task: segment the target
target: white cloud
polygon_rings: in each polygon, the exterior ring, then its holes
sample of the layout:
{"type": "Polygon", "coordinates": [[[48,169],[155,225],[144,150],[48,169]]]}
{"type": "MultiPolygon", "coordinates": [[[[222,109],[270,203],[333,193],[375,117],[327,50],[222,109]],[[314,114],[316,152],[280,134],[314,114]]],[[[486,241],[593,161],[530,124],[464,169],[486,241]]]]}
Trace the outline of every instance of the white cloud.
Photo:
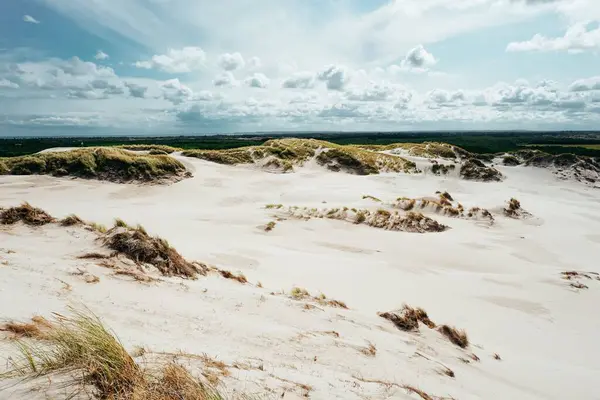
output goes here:
{"type": "Polygon", "coordinates": [[[94,58],[97,60],[104,60],[109,59],[109,55],[102,51],[103,50],[98,50],[94,58]]]}
{"type": "Polygon", "coordinates": [[[161,86],[163,93],[163,98],[177,105],[182,103],[193,99],[194,93],[190,88],[183,84],[177,79],[166,80],[161,86]]]}
{"type": "Polygon", "coordinates": [[[600,76],[590,78],[578,80],[574,82],[569,86],[569,90],[573,92],[580,92],[593,91],[600,90],[600,76]]]}
{"type": "Polygon", "coordinates": [[[401,63],[402,67],[409,69],[426,69],[434,65],[437,61],[434,56],[425,49],[423,45],[419,45],[409,50],[407,54],[401,63]]]}
{"type": "Polygon", "coordinates": [[[185,47],[181,49],[169,49],[166,55],[154,55],[150,60],[144,61],[139,61],[134,64],[136,67],[146,69],[156,69],[164,72],[176,74],[177,73],[187,73],[204,68],[206,57],[205,51],[198,47],[185,47]]]}
{"type": "Polygon", "coordinates": [[[539,34],[534,35],[530,40],[526,41],[509,43],[505,51],[512,52],[520,52],[537,51],[541,52],[564,51],[575,53],[582,52],[588,50],[596,50],[600,49],[600,27],[590,29],[588,23],[584,22],[579,22],[570,27],[562,37],[549,38],[539,34]]]}
{"type": "Polygon", "coordinates": [[[221,74],[216,77],[213,81],[214,86],[233,86],[237,85],[237,81],[232,73],[228,71],[221,74]]]}
{"type": "Polygon", "coordinates": [[[460,90],[452,92],[450,91],[439,89],[432,90],[427,95],[429,102],[435,104],[445,106],[454,106],[458,105],[466,100],[466,96],[464,92],[460,90]]]}
{"type": "Polygon", "coordinates": [[[256,88],[267,88],[270,82],[269,78],[267,78],[264,74],[260,73],[256,73],[246,78],[245,82],[249,87],[256,88]]]}
{"type": "Polygon", "coordinates": [[[292,88],[307,89],[315,87],[315,75],[310,72],[298,72],[283,81],[282,86],[284,88],[292,88]]]}
{"type": "Polygon", "coordinates": [[[346,93],[346,97],[348,100],[359,101],[367,101],[382,102],[396,100],[406,103],[412,98],[412,94],[402,86],[396,85],[376,84],[372,84],[363,89],[352,89],[346,93]]]}
{"type": "Polygon", "coordinates": [[[254,56],[249,59],[247,63],[248,67],[252,69],[260,68],[262,65],[261,59],[258,57],[254,56]]]}
{"type": "Polygon", "coordinates": [[[23,21],[27,23],[39,24],[40,22],[30,15],[24,15],[23,17],[23,21]]]}
{"type": "Polygon", "coordinates": [[[20,86],[18,84],[6,79],[0,79],[0,88],[5,88],[18,89],[20,86]]]}
{"type": "Polygon", "coordinates": [[[350,77],[348,71],[344,66],[331,65],[327,67],[317,75],[317,78],[322,81],[326,82],[327,89],[332,90],[343,90],[350,80],[350,77]]]}
{"type": "Polygon", "coordinates": [[[218,61],[218,65],[224,70],[228,71],[232,71],[238,69],[244,68],[245,64],[243,57],[240,53],[236,52],[231,54],[229,53],[225,53],[219,56],[218,61]]]}

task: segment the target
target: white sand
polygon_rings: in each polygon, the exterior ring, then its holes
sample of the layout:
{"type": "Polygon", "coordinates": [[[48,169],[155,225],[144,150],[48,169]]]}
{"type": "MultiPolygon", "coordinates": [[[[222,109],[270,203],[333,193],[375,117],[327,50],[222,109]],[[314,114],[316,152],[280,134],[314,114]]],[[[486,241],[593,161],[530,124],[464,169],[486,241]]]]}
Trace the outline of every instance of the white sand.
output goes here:
{"type": "MultiPolygon", "coordinates": [[[[265,370],[230,368],[231,376],[222,383],[227,389],[266,394],[266,398],[301,396],[305,391],[287,380],[312,386],[310,399],[419,398],[398,387],[363,382],[377,380],[413,385],[433,395],[467,399],[598,399],[596,380],[600,374],[600,346],[596,338],[600,328],[600,281],[582,281],[590,289],[575,291],[559,275],[568,270],[600,272],[600,191],[572,182],[558,181],[548,170],[524,167],[498,167],[507,178],[501,183],[468,182],[449,176],[385,174],[365,177],[329,172],[312,165],[291,174],[272,174],[250,168],[223,166],[195,159],[179,158],[194,169],[194,177],[170,186],[135,186],[68,178],[0,176],[0,206],[14,206],[25,200],[59,218],[74,213],[87,220],[110,225],[115,217],[142,224],[149,232],[164,237],[186,257],[245,274],[251,283],[262,282],[264,289],[211,276],[194,281],[171,279],[149,285],[111,276],[111,271],[74,257],[98,246],[92,234],[80,228],[0,226],[0,264],[0,318],[25,320],[34,315],[63,312],[68,304],[84,304],[103,318],[129,349],[143,345],[152,351],[205,353],[227,363],[248,362],[265,370]],[[270,203],[315,207],[377,207],[376,202],[361,199],[366,193],[388,202],[400,196],[414,197],[431,196],[438,190],[446,190],[467,208],[477,205],[493,211],[497,222],[490,228],[472,221],[429,215],[452,228],[448,232],[421,234],[387,231],[330,220],[281,220],[269,234],[259,227],[274,219],[274,212],[263,207],[270,203]],[[375,313],[399,308],[403,303],[424,308],[435,322],[466,329],[472,343],[467,350],[460,350],[435,331],[422,326],[420,333],[403,333],[375,313]],[[351,309],[303,310],[303,302],[268,294],[273,291],[289,291],[294,285],[346,302],[351,309]],[[534,218],[514,221],[501,215],[501,208],[510,197],[517,197],[534,218]],[[68,274],[79,267],[101,277],[98,284],[87,284],[79,277],[68,274]],[[370,342],[377,347],[376,357],[367,357],[358,351],[370,342]],[[455,371],[455,379],[439,373],[440,362],[455,371]],[[475,352],[482,360],[466,364],[458,359],[475,352]],[[501,354],[502,361],[493,360],[493,353],[501,354]],[[337,338],[323,331],[337,331],[337,338]]],[[[18,385],[1,391],[0,398],[27,398],[18,385]]],[[[0,341],[0,353],[8,354],[9,343],[0,341]]]]}

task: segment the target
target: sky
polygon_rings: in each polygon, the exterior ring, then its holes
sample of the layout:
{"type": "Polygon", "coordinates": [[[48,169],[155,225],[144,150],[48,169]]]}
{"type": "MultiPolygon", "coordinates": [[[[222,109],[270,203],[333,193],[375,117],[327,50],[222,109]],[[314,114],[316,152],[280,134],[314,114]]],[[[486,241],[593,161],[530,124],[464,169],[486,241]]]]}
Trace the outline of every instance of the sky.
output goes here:
{"type": "Polygon", "coordinates": [[[321,131],[490,130],[571,130],[598,129],[600,123],[600,0],[130,0],[0,0],[0,136],[113,135],[165,135],[252,132],[321,131]]]}

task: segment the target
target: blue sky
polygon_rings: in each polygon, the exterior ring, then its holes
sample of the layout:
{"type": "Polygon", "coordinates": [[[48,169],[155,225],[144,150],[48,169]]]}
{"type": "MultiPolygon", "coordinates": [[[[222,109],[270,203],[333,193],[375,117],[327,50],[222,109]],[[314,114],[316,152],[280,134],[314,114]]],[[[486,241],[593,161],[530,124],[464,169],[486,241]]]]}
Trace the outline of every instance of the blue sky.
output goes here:
{"type": "Polygon", "coordinates": [[[5,0],[0,3],[0,135],[192,134],[267,131],[474,129],[597,129],[600,118],[600,2],[593,0],[239,0],[218,2],[211,0],[5,0]]]}

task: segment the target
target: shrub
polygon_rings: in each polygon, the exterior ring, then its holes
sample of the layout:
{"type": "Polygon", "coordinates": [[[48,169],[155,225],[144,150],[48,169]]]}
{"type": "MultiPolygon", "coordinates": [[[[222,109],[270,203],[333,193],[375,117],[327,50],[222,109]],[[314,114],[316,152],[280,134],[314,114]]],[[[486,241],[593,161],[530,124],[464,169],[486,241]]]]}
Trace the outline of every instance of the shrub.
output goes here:
{"type": "Polygon", "coordinates": [[[435,323],[430,320],[426,312],[421,308],[415,309],[405,304],[399,311],[378,313],[379,316],[390,321],[399,329],[405,331],[414,331],[418,330],[419,324],[418,326],[419,321],[423,323],[430,328],[435,328],[435,323]]]}

